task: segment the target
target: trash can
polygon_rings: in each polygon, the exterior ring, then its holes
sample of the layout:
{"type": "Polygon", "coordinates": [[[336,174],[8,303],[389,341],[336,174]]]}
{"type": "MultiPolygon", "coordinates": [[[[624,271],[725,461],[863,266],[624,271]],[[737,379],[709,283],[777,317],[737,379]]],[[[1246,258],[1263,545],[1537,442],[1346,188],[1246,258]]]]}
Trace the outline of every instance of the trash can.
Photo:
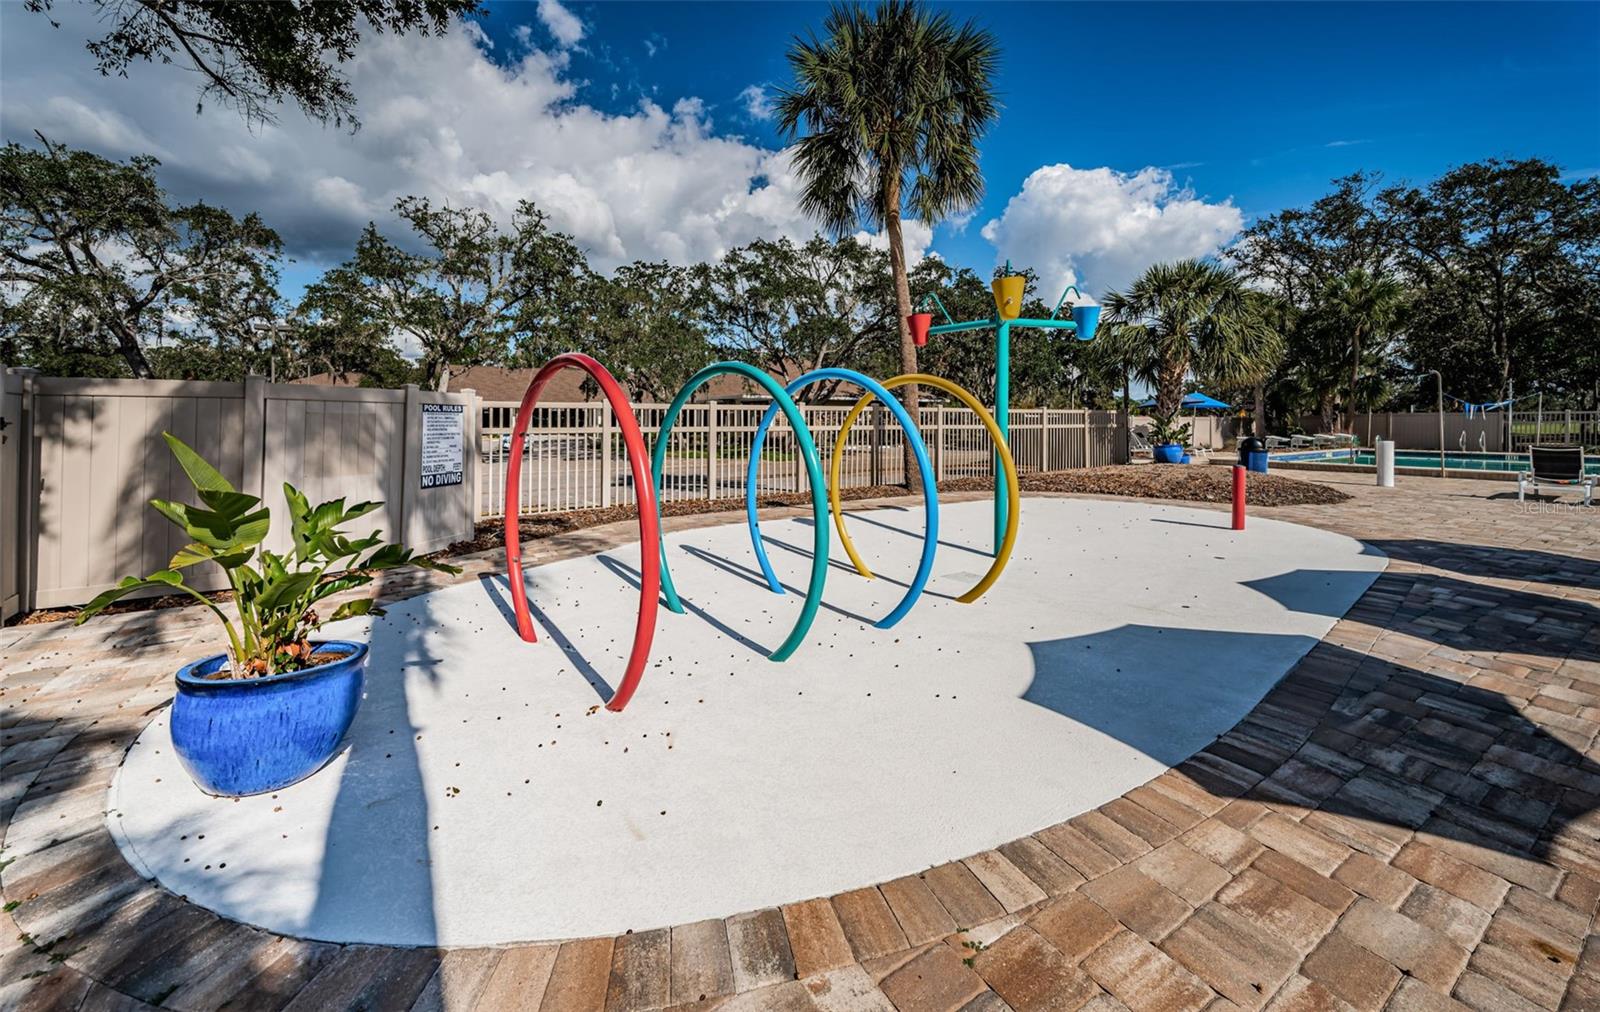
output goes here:
{"type": "Polygon", "coordinates": [[[1268,454],[1265,448],[1263,441],[1254,437],[1247,437],[1239,441],[1239,463],[1244,466],[1250,471],[1260,473],[1268,473],[1268,454]]]}

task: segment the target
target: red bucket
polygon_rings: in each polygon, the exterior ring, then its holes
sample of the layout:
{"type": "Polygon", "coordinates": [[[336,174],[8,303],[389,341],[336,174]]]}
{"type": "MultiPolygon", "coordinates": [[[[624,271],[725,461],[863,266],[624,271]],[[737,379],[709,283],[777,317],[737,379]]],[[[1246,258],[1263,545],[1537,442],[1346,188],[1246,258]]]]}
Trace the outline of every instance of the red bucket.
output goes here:
{"type": "Polygon", "coordinates": [[[914,343],[918,347],[926,346],[933,317],[931,313],[919,313],[908,314],[907,320],[914,343]]]}

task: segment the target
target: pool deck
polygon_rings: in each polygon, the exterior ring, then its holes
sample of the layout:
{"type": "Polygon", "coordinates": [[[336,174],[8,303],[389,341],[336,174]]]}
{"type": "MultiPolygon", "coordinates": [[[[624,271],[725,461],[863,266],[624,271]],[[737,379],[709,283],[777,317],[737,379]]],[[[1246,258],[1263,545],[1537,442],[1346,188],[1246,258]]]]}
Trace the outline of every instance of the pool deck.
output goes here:
{"type": "MultiPolygon", "coordinates": [[[[4,655],[0,883],[7,904],[0,947],[0,1008],[206,1008],[885,1009],[1387,1009],[1600,1008],[1600,745],[1600,514],[1563,499],[1520,505],[1502,482],[1411,477],[1384,491],[1361,474],[1295,472],[1352,493],[1345,504],[1261,509],[1259,514],[1351,535],[1383,550],[1388,568],[1324,638],[1237,726],[1183,764],[1095,810],[980,854],[870,888],[655,931],[518,946],[442,950],[307,942],[224,920],[142,879],[123,861],[105,825],[106,791],[124,749],[169,697],[174,660],[216,647],[217,633],[196,609],[0,630],[4,655]]],[[[535,543],[537,562],[588,554],[632,539],[622,523],[535,543]]],[[[675,518],[669,529],[738,521],[733,515],[675,518]]],[[[396,597],[438,584],[431,578],[393,582],[396,597]]],[[[497,568],[489,555],[470,562],[462,581],[497,568]]]]}

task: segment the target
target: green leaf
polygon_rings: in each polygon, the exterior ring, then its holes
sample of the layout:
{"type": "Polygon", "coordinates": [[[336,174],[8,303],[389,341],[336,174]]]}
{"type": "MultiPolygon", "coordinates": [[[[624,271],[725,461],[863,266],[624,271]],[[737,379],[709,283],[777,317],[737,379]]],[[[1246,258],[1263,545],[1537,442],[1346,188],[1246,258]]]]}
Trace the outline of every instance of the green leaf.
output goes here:
{"type": "Polygon", "coordinates": [[[270,612],[293,605],[304,592],[311,588],[317,578],[314,572],[301,572],[282,575],[269,579],[257,602],[258,608],[264,612],[270,612]]]}
{"type": "Polygon", "coordinates": [[[182,528],[190,538],[221,553],[237,552],[255,546],[264,540],[270,527],[270,513],[266,509],[234,518],[194,506],[162,500],[151,500],[151,506],[176,525],[182,528]]]}
{"type": "Polygon", "coordinates": [[[366,598],[342,603],[334,612],[329,621],[337,621],[347,618],[366,615],[383,615],[382,609],[375,609],[376,602],[372,599],[366,598]]]}
{"type": "Polygon", "coordinates": [[[314,527],[324,530],[331,530],[338,522],[344,511],[344,501],[342,497],[318,505],[312,513],[311,522],[314,527]]]}
{"type": "Polygon", "coordinates": [[[169,568],[176,570],[204,562],[215,561],[217,557],[209,546],[198,543],[193,543],[179,550],[169,561],[169,568]]]}
{"type": "Polygon", "coordinates": [[[234,491],[232,484],[195,451],[172,434],[164,432],[163,436],[173,454],[186,474],[197,489],[204,491],[210,490],[230,492],[234,491]]]}
{"type": "Polygon", "coordinates": [[[132,592],[145,589],[158,589],[165,590],[182,585],[181,575],[173,570],[165,570],[152,574],[146,578],[126,577],[113,588],[99,594],[79,612],[74,624],[79,626],[114,602],[132,592]]]}
{"type": "Polygon", "coordinates": [[[259,497],[240,492],[215,490],[199,490],[199,498],[212,510],[223,517],[239,518],[261,504],[259,497]]]}
{"type": "Polygon", "coordinates": [[[310,600],[313,603],[324,599],[335,594],[371,583],[373,578],[364,574],[346,574],[328,580],[318,585],[312,593],[310,600]]]}
{"type": "Polygon", "coordinates": [[[289,507],[291,526],[291,538],[295,546],[297,556],[303,559],[309,557],[310,523],[312,511],[306,496],[291,484],[286,482],[283,487],[284,495],[289,507]]]}
{"type": "Polygon", "coordinates": [[[359,503],[345,511],[340,522],[344,523],[353,520],[382,508],[384,503],[380,501],[374,502],[370,501],[359,503]]]}
{"type": "Polygon", "coordinates": [[[406,565],[412,561],[411,552],[402,546],[394,544],[388,544],[379,548],[360,563],[360,568],[371,570],[382,570],[406,565]]]}

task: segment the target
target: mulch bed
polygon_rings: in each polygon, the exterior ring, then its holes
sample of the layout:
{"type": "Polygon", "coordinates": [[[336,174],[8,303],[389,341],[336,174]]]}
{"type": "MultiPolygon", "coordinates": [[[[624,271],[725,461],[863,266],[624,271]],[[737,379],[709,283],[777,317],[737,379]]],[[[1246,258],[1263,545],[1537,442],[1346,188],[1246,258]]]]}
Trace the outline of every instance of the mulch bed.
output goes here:
{"type": "MultiPolygon", "coordinates": [[[[1232,501],[1232,468],[1195,465],[1181,466],[1153,465],[1111,466],[1097,468],[1023,475],[1019,482],[1024,491],[1059,492],[1216,503],[1227,503],[1232,501]]],[[[1250,473],[1247,477],[1246,504],[1257,506],[1331,505],[1349,500],[1351,496],[1330,486],[1271,474],[1250,473]]],[[[982,479],[980,488],[991,487],[988,479],[982,479]]]]}
{"type": "MultiPolygon", "coordinates": [[[[1218,466],[1119,465],[1088,469],[1023,474],[1019,484],[1023,491],[1086,494],[1215,503],[1231,502],[1231,469],[1218,466]]],[[[1270,474],[1249,474],[1246,501],[1253,506],[1332,505],[1352,497],[1329,486],[1270,474]]],[[[638,517],[636,507],[629,505],[538,515],[521,520],[519,528],[522,540],[535,540],[638,517]]],[[[456,543],[430,557],[442,559],[505,547],[503,522],[480,522],[472,539],[456,543]]],[[[743,510],[743,497],[669,502],[663,505],[662,514],[669,517],[743,510]]],[[[107,608],[105,614],[194,606],[199,603],[185,594],[123,602],[107,608]]],[[[910,493],[901,485],[848,487],[840,492],[844,501],[903,497],[910,493]]],[[[75,620],[78,609],[51,609],[32,612],[12,620],[13,625],[75,620]]],[[[757,499],[761,507],[804,506],[810,503],[809,492],[765,494],[757,499]]],[[[940,483],[940,491],[988,491],[994,486],[990,477],[952,479],[940,483]]],[[[232,593],[220,592],[206,595],[215,602],[228,601],[232,593]]]]}

